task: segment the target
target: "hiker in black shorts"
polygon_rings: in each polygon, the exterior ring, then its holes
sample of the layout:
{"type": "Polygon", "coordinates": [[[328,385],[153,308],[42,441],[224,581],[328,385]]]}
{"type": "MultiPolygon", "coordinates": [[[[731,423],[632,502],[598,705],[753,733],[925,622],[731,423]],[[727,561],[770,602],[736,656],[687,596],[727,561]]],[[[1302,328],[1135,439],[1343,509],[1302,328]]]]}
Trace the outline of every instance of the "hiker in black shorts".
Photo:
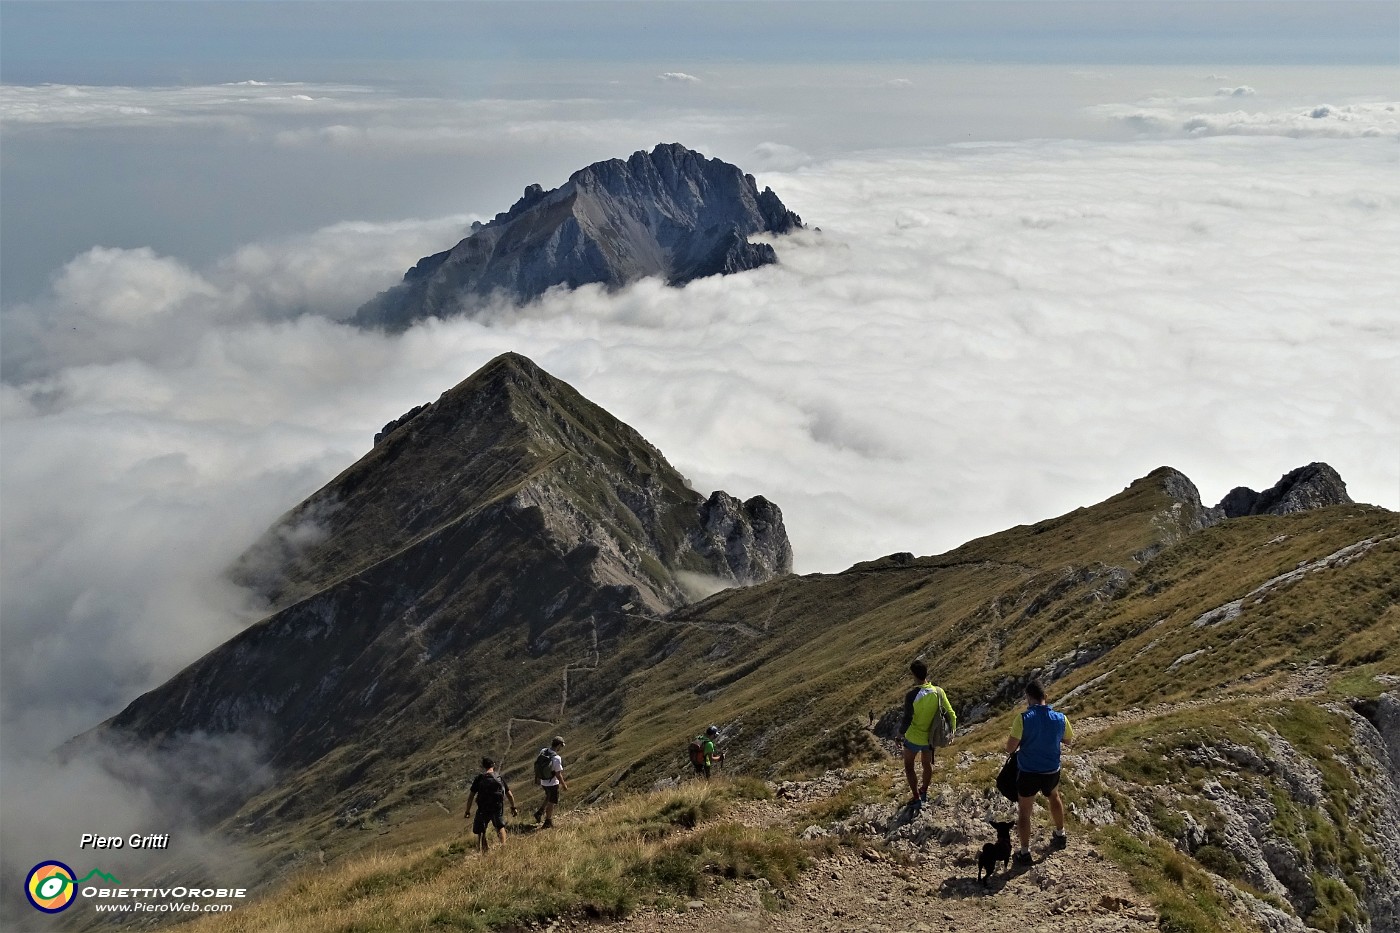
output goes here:
{"type": "Polygon", "coordinates": [[[1031,680],[1025,688],[1026,709],[1015,718],[1006,745],[1007,752],[1016,754],[1019,769],[1018,786],[1018,817],[1017,826],[1020,848],[1014,855],[1016,865],[1029,865],[1034,862],[1029,849],[1031,815],[1037,794],[1047,796],[1055,829],[1051,837],[1051,849],[1063,849],[1067,844],[1065,832],[1064,811],[1059,789],[1062,747],[1073,743],[1074,733],[1068,719],[1046,702],[1045,690],[1038,680],[1031,680]]]}
{"type": "Polygon", "coordinates": [[[548,747],[542,748],[535,761],[535,780],[544,793],[544,799],[534,815],[537,822],[544,818],[540,828],[548,829],[553,826],[552,816],[558,801],[561,788],[567,790],[562,759],[559,752],[566,744],[562,736],[555,736],[548,747]]]}
{"type": "Polygon", "coordinates": [[[478,838],[478,848],[483,853],[488,851],[487,829],[489,823],[497,828],[499,842],[504,844],[506,837],[503,813],[505,804],[509,801],[512,817],[518,813],[513,795],[507,783],[494,771],[494,761],[490,758],[481,758],[483,772],[474,778],[469,793],[464,818],[471,815],[473,800],[478,805],[472,829],[478,838]]]}

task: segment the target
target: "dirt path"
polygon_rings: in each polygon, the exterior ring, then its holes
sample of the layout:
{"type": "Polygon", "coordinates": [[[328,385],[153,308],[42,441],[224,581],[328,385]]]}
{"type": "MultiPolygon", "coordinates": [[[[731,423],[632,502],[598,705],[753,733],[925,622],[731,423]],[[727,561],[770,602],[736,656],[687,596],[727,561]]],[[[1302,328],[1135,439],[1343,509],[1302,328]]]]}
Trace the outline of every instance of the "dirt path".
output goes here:
{"type": "MultiPolygon", "coordinates": [[[[817,862],[786,890],[776,891],[763,881],[720,884],[705,896],[673,910],[642,909],[624,920],[608,923],[564,919],[545,928],[556,932],[717,933],[724,931],[773,931],[777,933],[872,933],[876,931],[987,933],[1004,930],[1064,933],[1146,933],[1157,928],[1157,915],[1114,866],[1107,862],[1087,841],[1072,839],[1067,849],[1050,853],[1044,811],[1039,809],[1032,849],[1036,862],[1029,868],[1000,869],[985,887],[977,882],[977,852],[996,835],[986,823],[988,800],[969,791],[940,784],[929,806],[911,819],[892,802],[861,805],[831,827],[857,842],[817,862]]],[[[853,779],[899,780],[891,762],[859,773],[834,772],[814,781],[783,783],[775,801],[737,801],[725,818],[755,827],[782,826],[801,835],[810,805],[835,793],[853,779]]]]}

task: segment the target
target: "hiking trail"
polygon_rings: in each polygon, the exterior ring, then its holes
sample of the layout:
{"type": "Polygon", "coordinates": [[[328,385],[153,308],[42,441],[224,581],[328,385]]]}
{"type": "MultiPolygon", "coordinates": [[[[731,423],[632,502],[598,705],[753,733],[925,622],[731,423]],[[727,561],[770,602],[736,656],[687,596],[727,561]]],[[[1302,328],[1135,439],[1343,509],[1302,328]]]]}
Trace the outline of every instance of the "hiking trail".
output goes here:
{"type": "MultiPolygon", "coordinates": [[[[985,886],[978,882],[978,857],[982,844],[996,840],[991,819],[1014,819],[1015,806],[991,789],[963,784],[954,776],[980,763],[1003,760],[999,752],[960,750],[958,743],[941,753],[928,805],[915,813],[900,805],[908,794],[899,760],[893,757],[873,765],[830,771],[812,780],[771,782],[773,800],[734,800],[721,820],[753,827],[770,827],[808,839],[840,835],[845,843],[816,861],[785,889],[775,890],[765,881],[723,881],[676,909],[641,908],[623,920],[603,922],[564,917],[542,927],[549,932],[713,933],[718,930],[742,933],[945,933],[1146,933],[1159,929],[1159,916],[1146,896],[1134,890],[1125,872],[1107,859],[1088,836],[1091,826],[1116,820],[1089,807],[1067,806],[1069,841],[1065,850],[1050,849],[1050,819],[1044,800],[1038,800],[1032,823],[1033,866],[1000,865],[985,886]],[[849,807],[834,810],[820,806],[858,782],[867,788],[849,807]]],[[[1219,702],[1218,698],[1155,705],[1075,722],[1076,733],[1083,736],[1117,725],[1219,702]]],[[[1100,766],[1116,757],[1111,750],[1067,751],[1063,762],[1067,781],[1082,786],[1105,777],[1100,766]]],[[[1316,672],[1303,667],[1260,696],[1264,699],[1300,699],[1317,694],[1316,672]]],[[[989,720],[972,728],[998,728],[999,720],[989,720]]],[[[1248,687],[1249,677],[1234,686],[1248,687]]]]}

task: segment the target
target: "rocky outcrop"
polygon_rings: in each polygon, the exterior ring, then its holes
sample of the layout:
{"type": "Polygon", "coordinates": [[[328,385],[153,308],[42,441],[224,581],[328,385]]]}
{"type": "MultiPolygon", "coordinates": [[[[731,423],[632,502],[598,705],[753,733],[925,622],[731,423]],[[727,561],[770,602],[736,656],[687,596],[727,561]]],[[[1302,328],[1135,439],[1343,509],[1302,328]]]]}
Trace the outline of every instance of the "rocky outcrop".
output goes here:
{"type": "Polygon", "coordinates": [[[1378,858],[1365,889],[1365,902],[1373,933],[1400,933],[1400,698],[1393,693],[1383,694],[1376,703],[1377,716],[1374,720],[1355,713],[1348,717],[1352,726],[1352,754],[1343,760],[1359,772],[1360,811],[1370,815],[1363,828],[1367,842],[1378,858]],[[1379,773],[1388,775],[1389,780],[1365,780],[1366,776],[1379,773]]]}
{"type": "Polygon", "coordinates": [[[715,491],[701,508],[701,528],[689,536],[691,547],[706,559],[725,566],[734,580],[744,583],[754,583],[791,571],[793,556],[778,507],[760,495],[743,502],[722,491],[715,491]]]}
{"type": "Polygon", "coordinates": [[[532,184],[512,207],[485,224],[474,224],[469,236],[450,249],[421,259],[396,287],[381,294],[357,311],[355,322],[363,325],[402,330],[417,320],[477,311],[497,296],[518,304],[532,300],[552,288],[599,284],[611,290],[652,275],[677,286],[701,277],[745,271],[778,261],[772,245],[748,242],[753,233],[783,234],[803,226],[800,217],[787,209],[777,195],[735,166],[672,143],[627,158],[598,162],[574,173],[564,185],[549,191],[532,184]]]}
{"type": "Polygon", "coordinates": [[[1265,514],[1280,515],[1353,502],[1340,475],[1326,463],[1315,462],[1286,473],[1273,487],[1261,493],[1246,487],[1237,487],[1229,492],[1216,507],[1226,518],[1265,514]]]}

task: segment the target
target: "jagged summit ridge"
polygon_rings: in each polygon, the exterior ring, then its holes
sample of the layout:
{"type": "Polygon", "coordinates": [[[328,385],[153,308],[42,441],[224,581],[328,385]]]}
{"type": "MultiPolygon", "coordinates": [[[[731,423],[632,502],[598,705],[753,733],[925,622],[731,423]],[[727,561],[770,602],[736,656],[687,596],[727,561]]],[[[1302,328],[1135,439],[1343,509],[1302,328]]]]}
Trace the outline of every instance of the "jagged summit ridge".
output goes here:
{"type": "Polygon", "coordinates": [[[1242,486],[1232,489],[1216,507],[1227,518],[1265,514],[1280,515],[1333,505],[1349,504],[1353,502],[1346,490],[1346,485],[1336,470],[1326,463],[1314,462],[1288,472],[1273,486],[1261,493],[1242,486]]]}
{"type": "Polygon", "coordinates": [[[754,178],[733,165],[673,143],[634,153],[627,159],[604,160],[576,171],[563,186],[547,191],[537,184],[529,185],[515,205],[486,224],[474,223],[470,235],[450,249],[421,259],[404,277],[403,283],[379,295],[356,312],[355,321],[361,325],[401,329],[423,318],[472,312],[496,295],[518,303],[537,298],[550,288],[600,284],[612,290],[650,275],[676,286],[701,277],[743,271],[778,261],[771,245],[748,241],[756,233],[785,234],[803,225],[770,188],[759,189],[754,178]]]}
{"type": "Polygon", "coordinates": [[[744,504],[722,492],[701,496],[640,434],[520,354],[506,352],[431,403],[417,406],[385,426],[370,453],[285,516],[239,564],[234,576],[266,592],[278,606],[305,597],[347,573],[360,571],[437,532],[495,509],[535,510],[558,548],[594,552],[592,574],[598,579],[638,588],[639,602],[660,613],[686,601],[677,571],[715,577],[729,584],[757,582],[791,570],[792,552],[778,507],[759,495],[744,504]],[[295,554],[281,545],[285,541],[300,542],[295,554]]]}

